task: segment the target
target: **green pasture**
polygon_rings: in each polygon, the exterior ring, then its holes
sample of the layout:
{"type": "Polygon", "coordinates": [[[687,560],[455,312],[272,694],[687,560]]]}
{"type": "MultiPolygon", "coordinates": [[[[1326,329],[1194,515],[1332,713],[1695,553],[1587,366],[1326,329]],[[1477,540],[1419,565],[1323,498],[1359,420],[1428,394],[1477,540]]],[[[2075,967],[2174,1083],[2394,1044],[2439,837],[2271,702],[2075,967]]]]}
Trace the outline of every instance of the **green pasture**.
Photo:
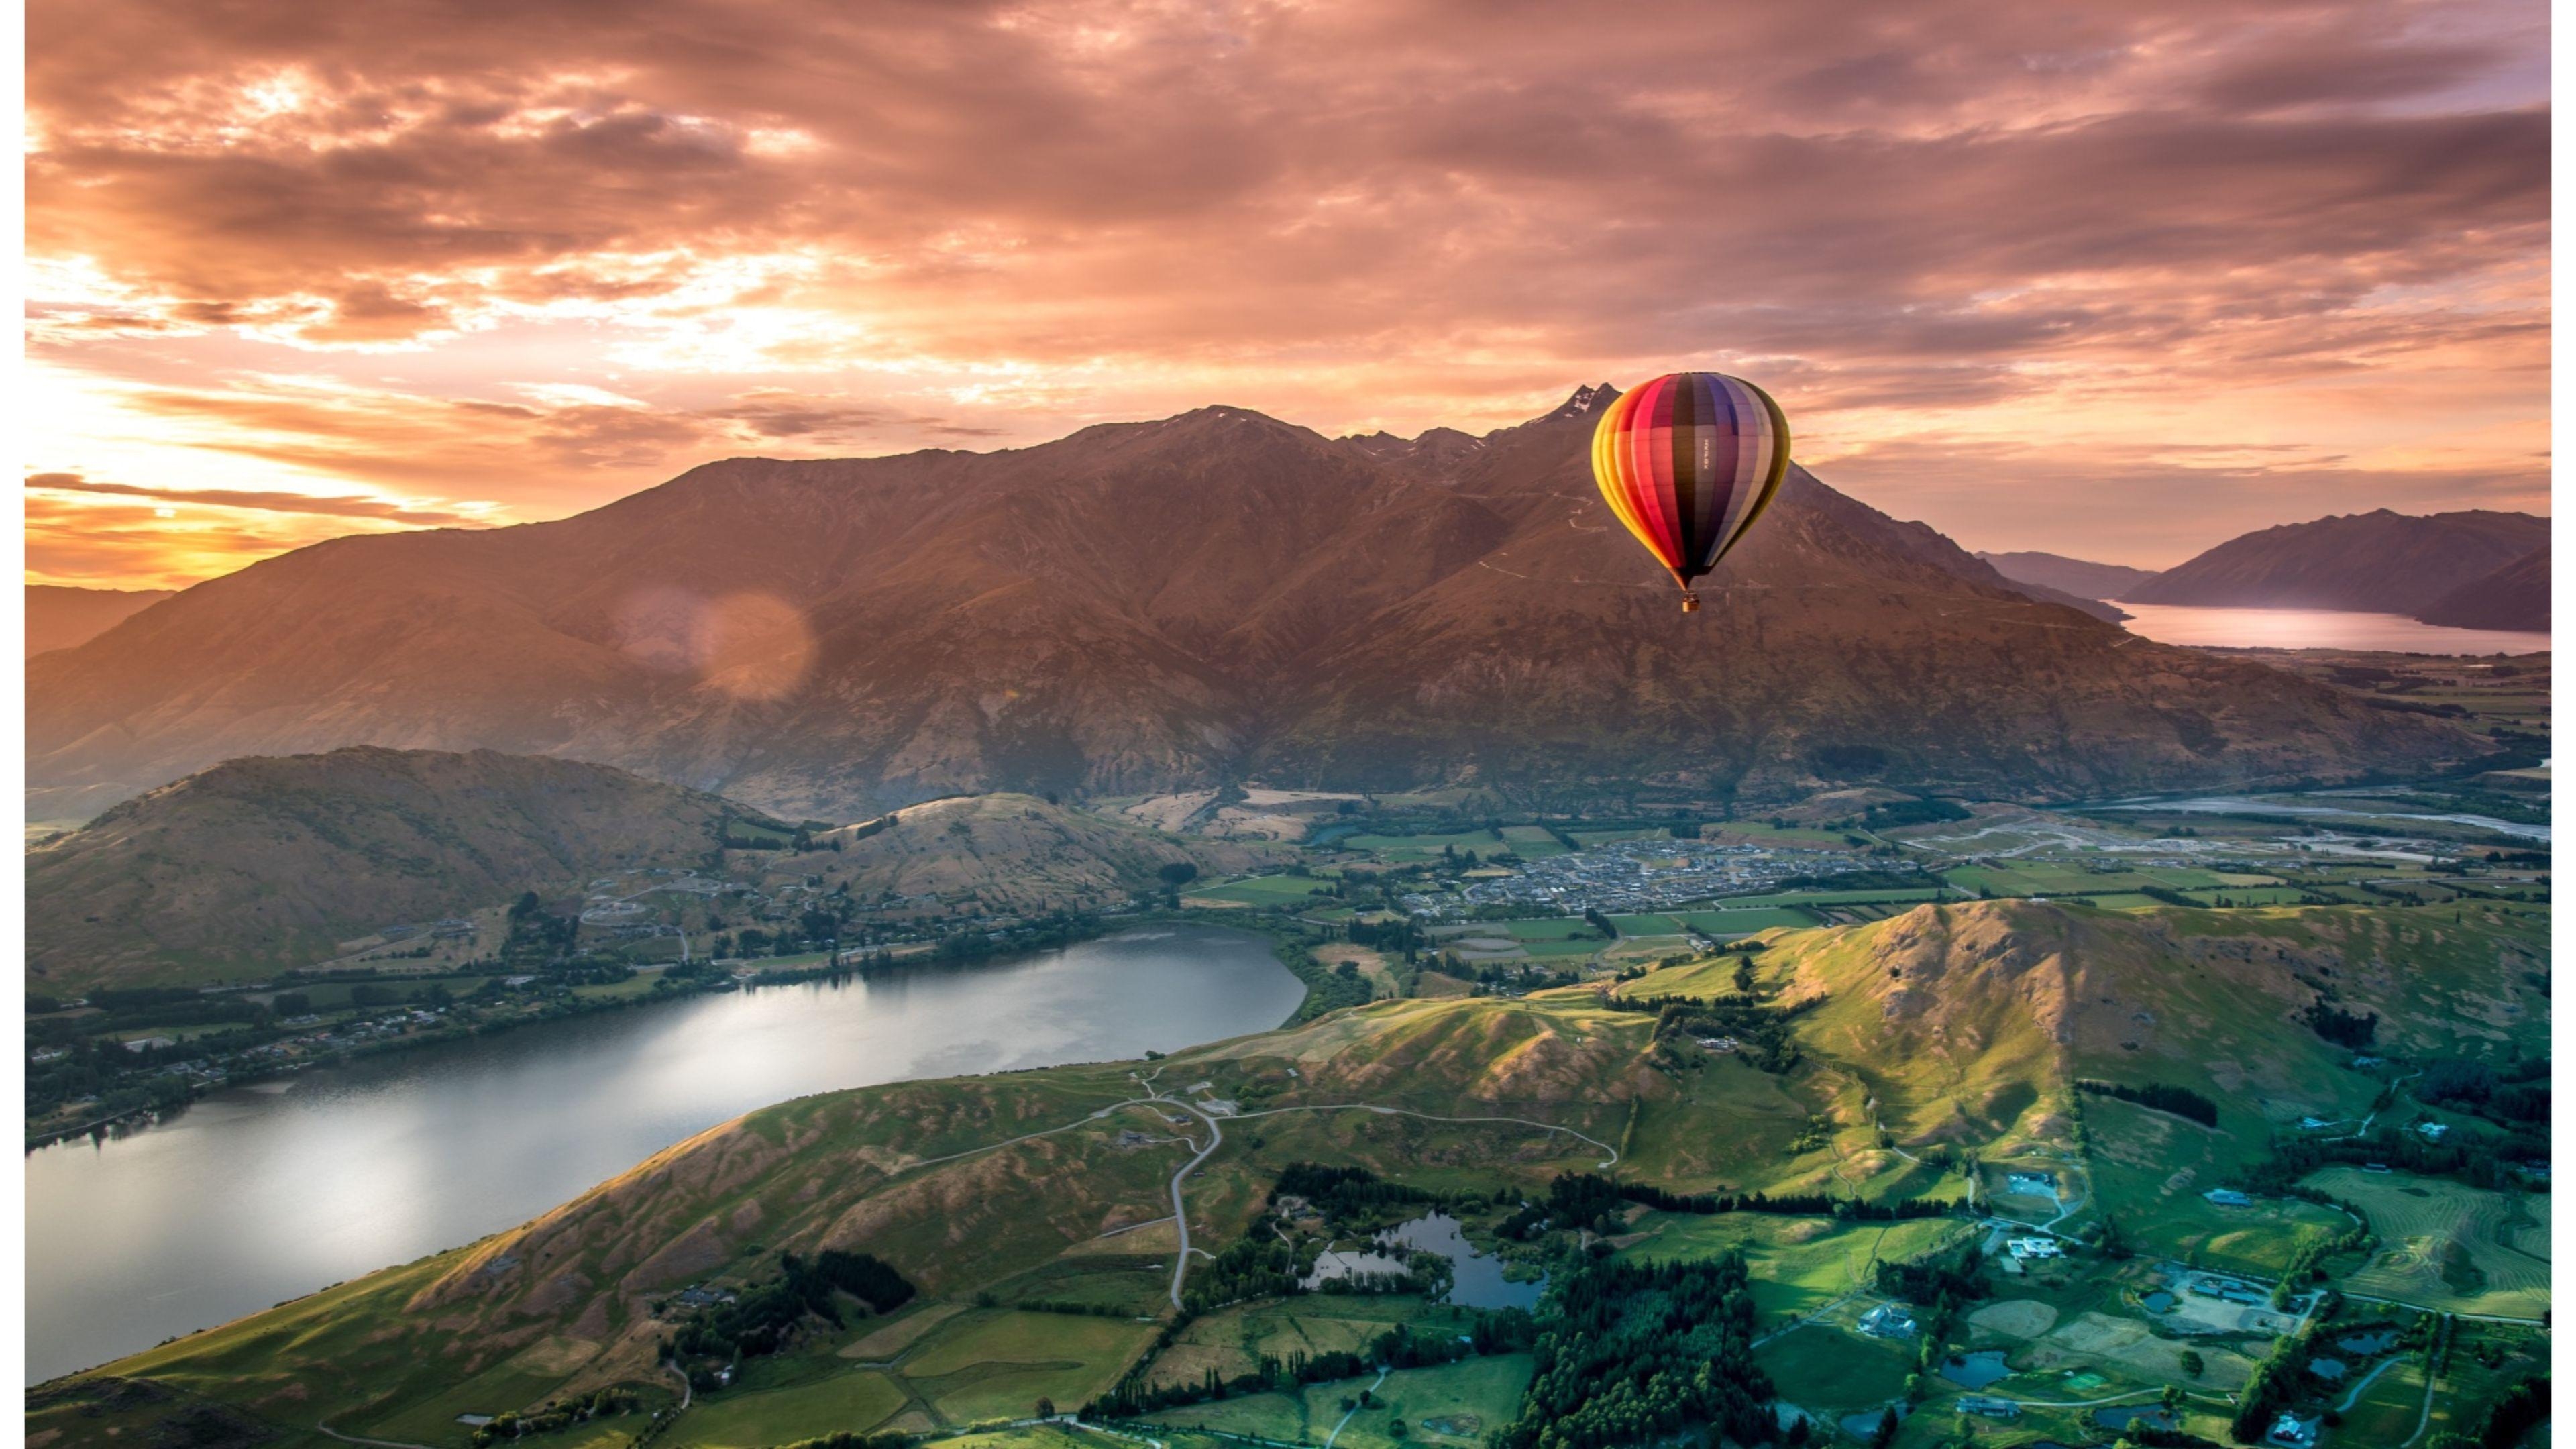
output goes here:
{"type": "Polygon", "coordinates": [[[1286,906],[1335,900],[1330,882],[1307,877],[1287,876],[1266,876],[1212,885],[1191,885],[1183,888],[1183,893],[1190,896],[1238,902],[1258,906],[1286,906]]]}

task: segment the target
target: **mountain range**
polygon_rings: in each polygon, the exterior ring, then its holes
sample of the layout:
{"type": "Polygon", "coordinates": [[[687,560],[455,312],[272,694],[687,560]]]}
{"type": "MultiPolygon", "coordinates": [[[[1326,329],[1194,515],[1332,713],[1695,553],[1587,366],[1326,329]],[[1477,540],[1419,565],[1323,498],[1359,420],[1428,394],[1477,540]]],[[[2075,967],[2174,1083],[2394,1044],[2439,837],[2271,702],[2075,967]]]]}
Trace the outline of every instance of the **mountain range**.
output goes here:
{"type": "MultiPolygon", "coordinates": [[[[2418,618],[2456,592],[2473,592],[2488,575],[2548,549],[2549,520],[2529,514],[2483,510],[2412,516],[2381,508],[2370,513],[2334,516],[2252,532],[2224,543],[2117,595],[2121,602],[2166,605],[2299,608],[2395,613],[2418,618]]],[[[2524,622],[2489,627],[2546,628],[2545,606],[2535,615],[2526,609],[2510,615],[2524,622]]]]}
{"type": "Polygon", "coordinates": [[[230,757],[369,745],[567,755],[726,795],[782,814],[847,820],[939,795],[1008,789],[1122,793],[1254,780],[1282,786],[1383,789],[1438,781],[1617,798],[1643,788],[1696,800],[1779,801],[1832,785],[1887,780],[2025,798],[2351,777],[2459,760],[2471,745],[2447,724],[2385,712],[2280,672],[2149,642],[2027,592],[1926,525],[1896,521],[1795,468],[1765,520],[1702,588],[1710,606],[1693,616],[1593,496],[1586,450],[1608,387],[1582,388],[1548,416],[1491,433],[1331,439],[1239,407],[1213,406],[1154,422],[1101,424],[1029,449],[819,461],[725,460],[585,514],[546,524],[338,538],[199,585],[29,666],[29,803],[36,818],[75,818],[230,757]]]}
{"type": "Polygon", "coordinates": [[[29,584],[24,590],[26,610],[26,653],[29,657],[54,649],[71,647],[87,641],[134,613],[174,594],[172,590],[118,590],[29,584]]]}

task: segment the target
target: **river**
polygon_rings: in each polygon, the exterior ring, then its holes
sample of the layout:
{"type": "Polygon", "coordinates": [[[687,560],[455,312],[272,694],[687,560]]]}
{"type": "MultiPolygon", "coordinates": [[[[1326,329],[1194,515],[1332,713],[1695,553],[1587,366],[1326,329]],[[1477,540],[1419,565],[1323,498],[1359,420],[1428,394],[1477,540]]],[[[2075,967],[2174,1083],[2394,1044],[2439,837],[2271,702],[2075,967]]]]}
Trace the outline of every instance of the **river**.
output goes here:
{"type": "Polygon", "coordinates": [[[815,1092],[888,1082],[1136,1056],[1274,1028],[1297,1008],[1304,989],[1257,936],[1205,926],[1153,926],[1029,957],[965,969],[766,988],[585,1016],[215,1094],[166,1122],[98,1143],[84,1139],[27,1154],[27,1369],[33,1383],[520,1223],[692,1134],[757,1107],[815,1092]]]}
{"type": "MultiPolygon", "coordinates": [[[[2359,833],[2390,833],[2399,828],[2384,822],[2452,823],[2543,843],[2551,841],[2551,826],[2513,822],[2476,814],[2428,813],[2389,809],[2355,811],[2336,806],[2230,797],[2206,797],[2187,799],[2144,800],[2113,804],[2109,809],[2230,815],[2254,814],[2336,821],[2359,833]]],[[[2312,802],[2320,796],[2310,795],[2301,799],[2312,802]]]]}
{"type": "Polygon", "coordinates": [[[2466,629],[2427,624],[2401,615],[2313,609],[2205,607],[2115,603],[2133,616],[2123,625],[2131,634],[2168,644],[2216,647],[2315,648],[2453,655],[2526,654],[2550,650],[2549,633],[2466,629]]]}

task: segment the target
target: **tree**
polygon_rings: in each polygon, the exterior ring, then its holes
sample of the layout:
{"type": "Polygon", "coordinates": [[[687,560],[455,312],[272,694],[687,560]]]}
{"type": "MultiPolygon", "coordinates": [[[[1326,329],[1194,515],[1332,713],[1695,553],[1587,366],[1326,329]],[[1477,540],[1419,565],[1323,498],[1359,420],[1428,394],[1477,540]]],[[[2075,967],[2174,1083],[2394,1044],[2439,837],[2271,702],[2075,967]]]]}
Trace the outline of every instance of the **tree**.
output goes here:
{"type": "Polygon", "coordinates": [[[1749,957],[1739,958],[1733,974],[1733,983],[1736,992],[1741,995],[1751,995],[1755,985],[1755,974],[1749,957]]]}
{"type": "Polygon", "coordinates": [[[2197,1351],[2187,1349],[2182,1351],[2179,1357],[2179,1364],[2187,1375],[2196,1378],[2202,1374],[2205,1368],[2205,1361],[2197,1351]]]}
{"type": "Polygon", "coordinates": [[[1885,1449],[1893,1443],[1901,1424],[1901,1417],[1892,1405],[1884,1411],[1870,1442],[1873,1449],[1885,1449]]]}
{"type": "Polygon", "coordinates": [[[1051,1398],[1041,1397],[1035,1402],[1035,1417],[1042,1419],[1050,1419],[1056,1416],[1056,1410],[1051,1398]]]}
{"type": "Polygon", "coordinates": [[[1186,861],[1166,863],[1158,871],[1159,877],[1173,887],[1185,884],[1197,878],[1200,869],[1193,863],[1186,861]]]}

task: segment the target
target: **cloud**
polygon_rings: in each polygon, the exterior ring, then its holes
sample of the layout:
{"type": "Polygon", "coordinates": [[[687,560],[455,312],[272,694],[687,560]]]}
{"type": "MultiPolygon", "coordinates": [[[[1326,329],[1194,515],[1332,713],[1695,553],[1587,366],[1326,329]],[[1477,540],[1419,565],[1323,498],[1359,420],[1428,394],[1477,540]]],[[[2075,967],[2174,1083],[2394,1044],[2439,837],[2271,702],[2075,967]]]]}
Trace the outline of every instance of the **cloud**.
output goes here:
{"type": "Polygon", "coordinates": [[[349,496],[319,496],[288,492],[260,492],[220,489],[174,489],[92,481],[74,473],[42,472],[29,475],[24,484],[29,489],[142,499],[160,503],[375,520],[423,527],[484,526],[490,521],[477,512],[413,507],[380,499],[349,496]]]}
{"type": "MultiPolygon", "coordinates": [[[[2524,458],[2542,424],[2548,296],[2547,22],[2537,0],[2308,4],[2162,0],[2112,7],[2001,0],[1759,7],[1647,0],[1617,10],[1421,0],[1336,3],[997,0],[867,5],[638,0],[605,25],[589,0],[357,8],[41,0],[29,12],[31,338],[39,355],[127,381],[127,415],[213,451],[368,487],[498,497],[532,515],[614,496],[720,449],[888,451],[974,439],[1028,442],[1106,417],[1163,415],[1225,395],[1325,429],[1497,425],[1540,410],[1576,381],[1708,364],[1765,379],[1829,453],[1922,440],[1921,468],[1985,453],[2000,430],[2086,454],[2141,454],[2186,425],[2343,451],[2364,474],[2437,487],[2350,399],[2438,373],[2451,449],[2524,458]],[[329,377],[362,400],[291,393],[258,380],[285,371],[329,377]]],[[[2264,501],[2313,515],[2334,501],[2323,476],[2264,501]]],[[[2027,515],[2075,529],[2092,517],[2042,488],[2027,515]]]]}

